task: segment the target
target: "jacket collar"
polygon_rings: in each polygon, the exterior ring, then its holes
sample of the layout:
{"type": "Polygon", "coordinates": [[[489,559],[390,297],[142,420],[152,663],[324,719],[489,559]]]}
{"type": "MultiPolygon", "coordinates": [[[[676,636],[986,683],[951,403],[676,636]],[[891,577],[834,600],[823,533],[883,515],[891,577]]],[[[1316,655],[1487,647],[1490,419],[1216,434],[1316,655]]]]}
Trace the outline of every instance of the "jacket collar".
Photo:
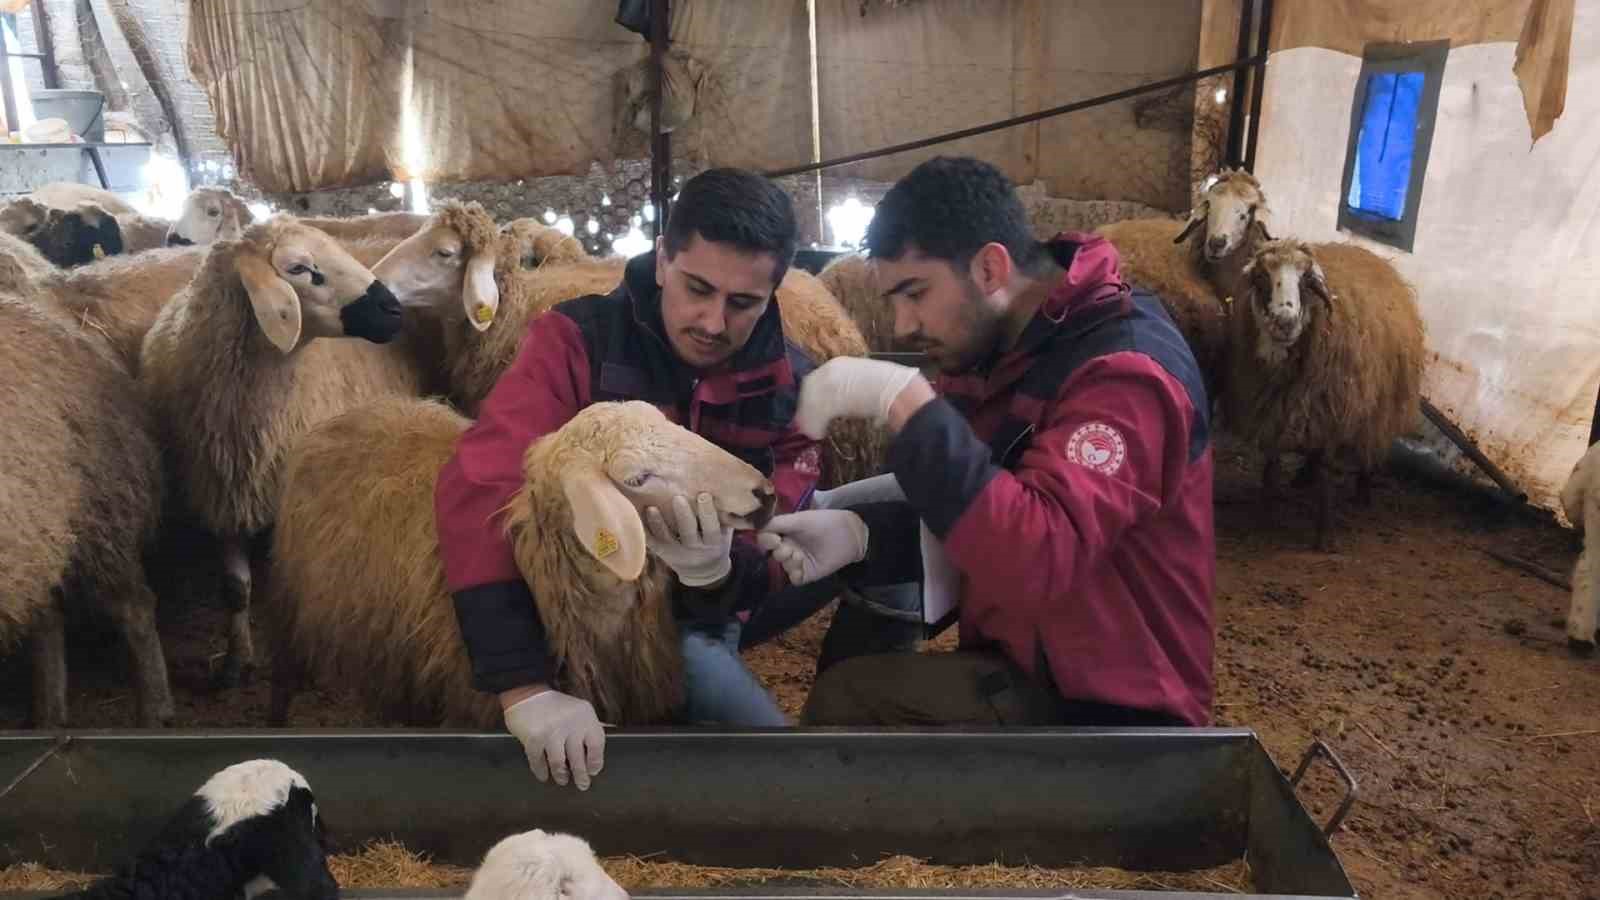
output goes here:
{"type": "Polygon", "coordinates": [[[770,368],[773,364],[786,359],[786,345],[777,299],[773,298],[767,305],[745,345],[728,360],[712,369],[696,370],[683,361],[674,350],[666,334],[661,312],[661,291],[655,280],[655,250],[650,250],[630,258],[625,266],[623,281],[635,322],[656,340],[661,351],[674,369],[704,375],[729,373],[735,375],[753,370],[770,368]]]}

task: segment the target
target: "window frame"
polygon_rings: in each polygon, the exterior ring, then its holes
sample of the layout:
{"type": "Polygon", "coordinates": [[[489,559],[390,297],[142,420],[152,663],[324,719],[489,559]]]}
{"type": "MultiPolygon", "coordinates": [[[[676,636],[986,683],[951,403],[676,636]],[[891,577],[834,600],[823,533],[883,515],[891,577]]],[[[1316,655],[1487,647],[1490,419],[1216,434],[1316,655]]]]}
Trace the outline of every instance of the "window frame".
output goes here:
{"type": "Polygon", "coordinates": [[[1339,229],[1384,243],[1406,252],[1412,252],[1427,164],[1434,132],[1443,75],[1450,48],[1450,40],[1404,43],[1369,43],[1364,48],[1362,66],[1352,99],[1346,153],[1338,199],[1337,225],[1339,229]],[[1424,87],[1419,99],[1417,125],[1404,212],[1400,221],[1391,220],[1352,208],[1348,204],[1362,122],[1365,116],[1364,102],[1372,76],[1418,71],[1424,73],[1424,87]]]}

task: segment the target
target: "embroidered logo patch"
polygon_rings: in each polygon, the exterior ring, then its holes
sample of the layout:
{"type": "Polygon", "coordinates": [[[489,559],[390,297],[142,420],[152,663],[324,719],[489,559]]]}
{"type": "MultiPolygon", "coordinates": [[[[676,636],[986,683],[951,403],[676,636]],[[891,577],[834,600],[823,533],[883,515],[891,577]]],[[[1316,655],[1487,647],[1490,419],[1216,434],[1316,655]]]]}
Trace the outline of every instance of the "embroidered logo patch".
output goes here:
{"type": "Polygon", "coordinates": [[[1107,424],[1095,422],[1081,426],[1072,433],[1065,448],[1065,454],[1068,460],[1107,475],[1113,474],[1120,469],[1126,457],[1126,442],[1117,430],[1107,424]]]}
{"type": "Polygon", "coordinates": [[[807,448],[797,456],[794,465],[797,472],[809,476],[820,476],[820,452],[818,447],[814,445],[807,448]]]}

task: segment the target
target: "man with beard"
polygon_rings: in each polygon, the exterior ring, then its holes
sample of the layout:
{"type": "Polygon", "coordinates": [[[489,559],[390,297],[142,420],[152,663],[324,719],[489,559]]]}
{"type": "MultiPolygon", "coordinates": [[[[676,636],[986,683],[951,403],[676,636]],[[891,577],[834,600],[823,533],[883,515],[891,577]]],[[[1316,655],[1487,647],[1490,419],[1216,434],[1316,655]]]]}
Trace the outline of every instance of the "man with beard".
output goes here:
{"type": "MultiPolygon", "coordinates": [[[[560,691],[563,671],[551,654],[543,623],[501,528],[501,510],[521,486],[523,454],[535,440],[558,429],[591,402],[640,399],[656,405],[671,419],[755,466],[774,483],[779,513],[807,507],[819,476],[819,443],[793,427],[799,386],[815,364],[785,339],[775,294],[793,258],[799,231],[789,196],[756,172],[713,168],[685,182],[654,250],[631,258],[615,291],[562,302],[530,323],[516,360],[499,379],[436,481],[435,509],[443,568],[478,689],[499,695],[507,729],[522,742],[535,777],[587,789],[603,765],[604,732],[591,702],[560,691]]],[[[647,549],[673,570],[675,613],[683,639],[687,720],[739,726],[785,726],[789,720],[738,657],[739,646],[772,636],[826,603],[838,590],[826,581],[791,590],[783,571],[746,535],[720,525],[710,495],[673,498],[672,509],[646,509],[647,549]]],[[[897,648],[908,642],[903,624],[854,608],[838,615],[828,637],[835,655],[897,648]]],[[[892,587],[903,596],[916,603],[915,581],[892,587]]]]}
{"type": "Polygon", "coordinates": [[[937,158],[916,167],[879,202],[864,242],[884,301],[894,304],[896,337],[924,351],[941,373],[934,387],[915,369],[870,359],[835,358],[817,369],[803,384],[796,421],[804,433],[819,436],[835,416],[861,416],[885,425],[893,434],[887,465],[906,505],[808,510],[776,517],[757,537],[799,584],[836,573],[863,578],[876,568],[904,566],[918,545],[904,538],[907,512],[927,527],[958,576],[959,651],[949,653],[865,655],[842,661],[820,677],[805,707],[806,724],[1206,725],[1212,703],[1212,603],[1215,565],[1208,404],[1195,359],[1156,297],[1121,282],[1116,248],[1092,233],[1064,233],[1043,244],[1033,240],[1021,203],[1001,172],[972,158],[937,158]]]}

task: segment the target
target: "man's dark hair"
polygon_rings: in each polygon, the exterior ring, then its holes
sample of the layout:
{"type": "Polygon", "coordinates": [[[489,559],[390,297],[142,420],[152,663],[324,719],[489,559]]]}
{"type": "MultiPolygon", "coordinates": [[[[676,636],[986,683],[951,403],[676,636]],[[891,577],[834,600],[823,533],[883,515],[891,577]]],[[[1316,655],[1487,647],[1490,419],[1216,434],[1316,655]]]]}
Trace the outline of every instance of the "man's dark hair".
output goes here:
{"type": "Polygon", "coordinates": [[[1003,245],[1019,267],[1030,271],[1042,255],[1030,229],[1024,208],[1010,181],[994,166],[973,158],[940,156],[920,164],[895,184],[878,203],[864,239],[868,257],[897,259],[912,245],[926,256],[943,260],[961,270],[986,243],[995,242],[1003,245]]]}
{"type": "Polygon", "coordinates": [[[749,252],[767,252],[776,255],[775,283],[781,282],[792,261],[798,241],[798,226],[791,198],[771,180],[757,173],[737,168],[713,168],[698,174],[685,183],[671,209],[664,235],[663,247],[669,259],[688,246],[696,233],[704,240],[731,244],[749,252]]]}

